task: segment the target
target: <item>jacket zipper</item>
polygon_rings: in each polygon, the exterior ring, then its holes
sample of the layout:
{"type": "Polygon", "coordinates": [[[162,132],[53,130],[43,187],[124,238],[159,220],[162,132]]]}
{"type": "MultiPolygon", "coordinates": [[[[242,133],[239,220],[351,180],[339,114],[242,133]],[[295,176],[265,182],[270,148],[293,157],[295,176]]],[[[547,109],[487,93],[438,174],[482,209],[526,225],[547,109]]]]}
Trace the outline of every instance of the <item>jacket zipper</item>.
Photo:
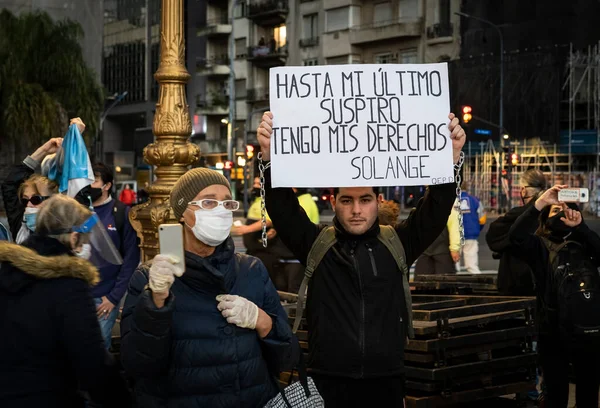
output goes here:
{"type": "Polygon", "coordinates": [[[364,369],[365,347],[365,332],[364,328],[365,318],[365,308],[363,290],[362,280],[358,262],[355,256],[355,250],[351,248],[351,254],[353,261],[354,266],[358,275],[359,281],[360,300],[361,314],[361,319],[359,327],[359,344],[361,351],[361,367],[360,378],[364,378],[364,369]]]}
{"type": "Polygon", "coordinates": [[[371,264],[374,276],[377,277],[378,275],[378,273],[375,260],[373,253],[373,251],[371,247],[367,246],[369,254],[371,264]]]}

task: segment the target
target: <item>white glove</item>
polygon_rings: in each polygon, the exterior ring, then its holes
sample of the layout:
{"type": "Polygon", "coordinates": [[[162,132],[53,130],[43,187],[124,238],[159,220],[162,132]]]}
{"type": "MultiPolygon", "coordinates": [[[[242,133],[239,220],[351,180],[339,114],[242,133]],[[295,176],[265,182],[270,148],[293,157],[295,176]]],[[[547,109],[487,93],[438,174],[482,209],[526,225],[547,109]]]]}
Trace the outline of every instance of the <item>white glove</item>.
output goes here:
{"type": "Polygon", "coordinates": [[[156,255],[149,271],[149,286],[152,291],[156,293],[161,293],[168,292],[174,281],[175,276],[180,277],[183,275],[183,271],[179,266],[173,265],[180,261],[175,257],[167,255],[156,255]]]}
{"type": "Polygon", "coordinates": [[[220,295],[215,298],[219,303],[217,307],[218,309],[226,319],[228,323],[237,325],[238,327],[251,329],[255,329],[258,318],[259,310],[258,306],[252,302],[242,297],[235,295],[220,295]]]}

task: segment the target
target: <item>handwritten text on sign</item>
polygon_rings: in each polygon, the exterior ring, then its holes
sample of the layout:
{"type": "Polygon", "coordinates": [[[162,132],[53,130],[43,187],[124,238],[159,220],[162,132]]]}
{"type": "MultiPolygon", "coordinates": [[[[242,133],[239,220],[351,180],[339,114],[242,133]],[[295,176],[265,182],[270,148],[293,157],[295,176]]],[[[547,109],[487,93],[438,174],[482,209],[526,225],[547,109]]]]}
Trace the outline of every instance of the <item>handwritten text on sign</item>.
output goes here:
{"type": "Polygon", "coordinates": [[[274,117],[274,124],[271,145],[272,179],[273,187],[330,187],[418,185],[447,183],[453,180],[452,145],[448,130],[449,96],[447,64],[409,65],[354,65],[274,68],[270,70],[270,104],[274,117]]]}

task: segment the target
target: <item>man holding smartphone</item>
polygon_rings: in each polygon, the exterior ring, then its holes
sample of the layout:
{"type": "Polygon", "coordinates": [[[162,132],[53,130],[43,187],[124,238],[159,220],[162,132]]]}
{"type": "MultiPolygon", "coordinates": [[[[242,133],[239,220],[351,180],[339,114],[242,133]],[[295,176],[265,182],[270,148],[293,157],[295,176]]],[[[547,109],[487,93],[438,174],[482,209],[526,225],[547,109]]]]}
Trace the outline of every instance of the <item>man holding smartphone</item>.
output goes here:
{"type": "Polygon", "coordinates": [[[299,356],[299,345],[293,337],[278,295],[263,264],[257,258],[236,253],[230,233],[233,222],[233,212],[239,208],[239,202],[233,200],[227,179],[220,173],[204,168],[195,168],[183,175],[173,187],[170,198],[173,214],[183,227],[185,258],[185,272],[179,267],[180,261],[167,255],[157,255],[150,266],[141,266],[131,279],[121,323],[122,342],[121,353],[125,372],[136,380],[137,405],[146,408],[173,406],[227,408],[232,407],[262,407],[279,392],[273,376],[292,367],[299,356]]]}

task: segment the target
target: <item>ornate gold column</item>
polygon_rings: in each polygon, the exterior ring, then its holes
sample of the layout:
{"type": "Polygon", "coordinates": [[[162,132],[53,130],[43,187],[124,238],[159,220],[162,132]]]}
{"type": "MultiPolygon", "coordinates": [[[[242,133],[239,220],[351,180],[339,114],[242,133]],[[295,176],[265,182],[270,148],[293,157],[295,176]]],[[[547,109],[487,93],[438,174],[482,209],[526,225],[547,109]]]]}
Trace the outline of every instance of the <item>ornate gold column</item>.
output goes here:
{"type": "Polygon", "coordinates": [[[174,183],[188,170],[189,166],[199,160],[200,150],[198,146],[187,142],[191,134],[191,125],[185,87],[190,77],[185,65],[185,44],[183,0],[162,0],[161,15],[160,59],[159,67],[154,76],[159,84],[159,93],[153,125],[153,131],[156,141],[145,148],[143,153],[145,162],[155,167],[154,173],[157,179],[149,188],[150,199],[145,203],[133,208],[130,214],[130,221],[141,240],[142,262],[152,259],[159,250],[157,230],[160,224],[178,222],[173,217],[169,204],[169,194],[174,183]]]}

